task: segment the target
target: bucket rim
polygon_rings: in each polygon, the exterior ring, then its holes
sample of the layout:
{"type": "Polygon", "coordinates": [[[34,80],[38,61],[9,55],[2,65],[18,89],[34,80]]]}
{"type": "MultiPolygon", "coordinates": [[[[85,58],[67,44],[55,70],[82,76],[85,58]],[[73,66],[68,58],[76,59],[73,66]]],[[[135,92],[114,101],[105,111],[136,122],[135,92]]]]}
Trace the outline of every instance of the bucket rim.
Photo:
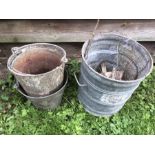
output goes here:
{"type": "Polygon", "coordinates": [[[12,58],[14,55],[18,55],[17,56],[22,53],[22,51],[18,53],[12,53],[12,54],[9,58],[7,62],[7,67],[11,73],[15,74],[16,75],[26,77],[24,76],[29,76],[33,77],[40,76],[50,73],[54,71],[58,68],[63,66],[63,64],[67,62],[68,61],[66,57],[66,53],[65,49],[64,49],[61,47],[57,45],[48,43],[34,43],[30,44],[27,44],[20,47],[16,47],[19,49],[17,50],[23,49],[29,46],[42,45],[50,45],[60,49],[61,51],[62,49],[64,56],[60,59],[63,60],[63,59],[67,61],[65,62],[65,61],[61,63],[62,64],[58,66],[52,70],[49,71],[44,73],[36,74],[29,74],[23,73],[19,71],[19,72],[13,69],[12,68],[11,66],[13,61],[12,58]]]}
{"type": "Polygon", "coordinates": [[[16,81],[15,86],[16,84],[16,88],[18,91],[20,93],[24,96],[29,99],[44,99],[55,95],[61,91],[65,88],[68,82],[68,73],[69,72],[65,71],[65,77],[64,75],[65,79],[64,77],[65,82],[64,83],[61,87],[60,89],[55,92],[45,96],[38,96],[36,97],[27,95],[24,91],[23,93],[23,89],[22,91],[21,88],[19,88],[20,85],[18,81],[16,81]]]}
{"type": "Polygon", "coordinates": [[[134,42],[139,46],[143,48],[149,57],[150,59],[150,68],[146,75],[140,78],[133,80],[118,80],[112,79],[100,74],[91,67],[88,64],[86,60],[84,54],[85,56],[86,49],[88,45],[89,40],[85,41],[82,47],[81,53],[82,57],[82,60],[84,60],[84,62],[92,72],[93,72],[100,77],[105,79],[108,80],[115,82],[122,83],[130,83],[139,82],[146,78],[152,71],[153,69],[153,60],[151,55],[145,47],[136,41],[131,38],[127,37],[124,36],[116,33],[101,33],[96,35],[95,35],[93,39],[91,40],[96,40],[106,37],[115,37],[119,38],[126,39],[130,40],[134,42]]]}

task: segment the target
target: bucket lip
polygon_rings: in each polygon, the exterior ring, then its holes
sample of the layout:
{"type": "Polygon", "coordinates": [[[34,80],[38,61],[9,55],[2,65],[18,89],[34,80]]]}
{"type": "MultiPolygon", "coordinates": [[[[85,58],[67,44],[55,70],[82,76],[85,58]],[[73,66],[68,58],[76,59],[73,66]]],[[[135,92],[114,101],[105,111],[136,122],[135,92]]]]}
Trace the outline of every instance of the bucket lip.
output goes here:
{"type": "MultiPolygon", "coordinates": [[[[58,68],[62,66],[63,66],[63,63],[65,62],[60,63],[62,64],[58,66],[52,70],[49,71],[44,73],[38,74],[29,74],[23,73],[19,71],[17,71],[11,68],[11,63],[12,65],[13,59],[11,62],[12,57],[15,55],[13,52],[12,54],[9,58],[7,62],[7,67],[11,73],[12,72],[14,74],[25,77],[25,76],[29,76],[33,77],[40,76],[47,74],[54,71],[58,68]]],[[[66,51],[61,47],[57,45],[48,43],[31,43],[33,44],[28,44],[20,47],[16,47],[19,49],[17,50],[25,48],[29,46],[42,45],[51,45],[57,48],[58,48],[63,51],[64,55],[61,59],[64,59],[62,58],[66,59],[66,51]]],[[[19,53],[16,54],[18,55],[19,55],[19,53]]],[[[21,55],[22,52],[20,52],[21,55]]]]}
{"type": "MultiPolygon", "coordinates": [[[[64,79],[65,81],[61,88],[55,92],[45,96],[41,96],[33,97],[35,96],[30,96],[26,94],[18,87],[17,88],[18,92],[19,92],[24,96],[29,99],[44,99],[55,95],[61,91],[65,88],[68,82],[68,73],[69,72],[65,71],[65,77],[64,75],[65,78],[64,79]]],[[[16,81],[16,85],[20,85],[18,81],[16,81]]]]}
{"type": "Polygon", "coordinates": [[[82,59],[83,59],[85,63],[91,71],[98,75],[98,76],[107,80],[109,80],[120,83],[130,83],[139,82],[141,81],[151,73],[153,69],[153,60],[151,56],[151,55],[146,48],[136,41],[132,39],[121,35],[116,33],[101,33],[96,35],[95,35],[93,39],[93,40],[97,40],[105,37],[115,37],[119,38],[126,39],[130,40],[134,42],[139,46],[143,48],[148,55],[150,59],[150,69],[148,73],[144,76],[135,80],[127,80],[125,81],[121,80],[117,80],[106,77],[105,76],[100,74],[91,67],[88,64],[86,60],[84,54],[85,56],[85,52],[88,45],[88,41],[90,40],[85,41],[82,47],[81,53],[82,55],[82,59]]]}

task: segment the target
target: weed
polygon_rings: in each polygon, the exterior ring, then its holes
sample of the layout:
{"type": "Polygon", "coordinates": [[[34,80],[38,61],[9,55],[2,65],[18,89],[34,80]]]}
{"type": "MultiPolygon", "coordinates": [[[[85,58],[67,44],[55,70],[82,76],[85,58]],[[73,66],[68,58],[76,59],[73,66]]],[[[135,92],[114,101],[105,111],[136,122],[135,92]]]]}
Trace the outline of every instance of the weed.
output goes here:
{"type": "Polygon", "coordinates": [[[82,105],[78,102],[77,95],[77,91],[78,87],[75,81],[73,74],[75,72],[79,72],[79,63],[75,60],[71,60],[67,68],[69,75],[69,81],[63,97],[62,103],[56,110],[52,111],[42,111],[35,108],[31,103],[31,102],[26,100],[23,96],[18,93],[14,87],[15,82],[13,76],[9,75],[7,81],[0,81],[0,134],[50,134],[86,134],[90,135],[103,134],[120,134],[118,135],[127,134],[155,134],[155,81],[154,83],[155,75],[155,67],[150,76],[145,79],[127,102],[120,112],[111,117],[96,117],[91,115],[85,111],[82,105]]]}

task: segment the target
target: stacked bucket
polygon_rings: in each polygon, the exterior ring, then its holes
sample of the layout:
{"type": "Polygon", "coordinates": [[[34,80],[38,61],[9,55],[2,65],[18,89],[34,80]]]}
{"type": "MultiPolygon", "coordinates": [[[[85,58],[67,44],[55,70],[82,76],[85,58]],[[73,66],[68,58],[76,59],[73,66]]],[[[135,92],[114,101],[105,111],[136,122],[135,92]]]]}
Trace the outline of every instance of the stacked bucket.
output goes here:
{"type": "Polygon", "coordinates": [[[15,76],[16,80],[16,87],[18,91],[28,99],[31,100],[35,107],[42,109],[53,109],[57,107],[61,102],[65,87],[68,81],[68,76],[66,71],[65,70],[65,63],[67,62],[66,53],[64,49],[56,45],[45,43],[34,43],[36,44],[31,44],[20,47],[16,47],[12,48],[12,54],[8,60],[7,66],[11,73],[15,76]]]}

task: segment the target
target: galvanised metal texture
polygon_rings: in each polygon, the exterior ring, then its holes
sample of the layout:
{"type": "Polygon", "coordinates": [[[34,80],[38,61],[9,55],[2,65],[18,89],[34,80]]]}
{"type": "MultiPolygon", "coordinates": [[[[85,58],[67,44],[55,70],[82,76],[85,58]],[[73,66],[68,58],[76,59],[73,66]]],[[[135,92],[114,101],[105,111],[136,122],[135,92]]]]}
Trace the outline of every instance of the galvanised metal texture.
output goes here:
{"type": "Polygon", "coordinates": [[[17,81],[15,88],[16,87],[19,92],[28,99],[29,99],[36,108],[47,110],[55,109],[58,105],[60,105],[64,92],[66,86],[68,81],[68,75],[66,71],[65,74],[63,84],[61,88],[57,91],[56,92],[46,96],[43,97],[39,96],[41,97],[34,97],[27,95],[23,89],[21,87],[17,81]]]}
{"type": "MultiPolygon", "coordinates": [[[[13,54],[12,54],[8,60],[7,65],[7,66],[9,70],[15,77],[20,84],[29,96],[42,96],[47,95],[57,90],[61,87],[63,79],[64,79],[64,73],[65,63],[67,62],[66,53],[64,49],[58,46],[53,44],[43,43],[37,43],[33,44],[29,44],[18,48],[18,47],[12,49],[13,54]],[[38,74],[29,74],[21,72],[13,67],[17,60],[22,56],[23,57],[22,59],[24,59],[24,57],[31,49],[31,53],[33,53],[33,49],[39,49],[47,50],[51,53],[55,53],[55,54],[59,55],[60,63],[61,61],[60,65],[55,67],[55,68],[44,73],[38,74]]],[[[38,67],[35,62],[32,61],[33,65],[34,65],[33,69],[35,70],[38,67]]],[[[34,56],[35,57],[37,57],[39,55],[39,51],[38,53],[36,52],[34,56]]],[[[45,64],[46,65],[48,65],[48,61],[46,64],[46,61],[47,60],[43,61],[45,64]]],[[[29,56],[31,59],[33,58],[30,56],[29,56]]],[[[20,61],[20,63],[22,63],[21,59],[20,61]]],[[[27,59],[25,62],[27,63],[27,59]]],[[[52,61],[53,60],[49,61],[52,62],[52,61]]],[[[41,60],[41,55],[40,58],[41,60]]]]}
{"type": "Polygon", "coordinates": [[[86,48],[88,44],[88,41],[83,44],[82,51],[82,60],[80,72],[80,77],[78,82],[79,86],[78,93],[78,98],[80,102],[84,105],[86,111],[87,111],[93,115],[98,116],[110,116],[118,112],[123,106],[127,100],[128,100],[144,78],[149,75],[153,67],[153,61],[149,53],[143,46],[136,42],[131,39],[121,36],[113,34],[101,34],[96,36],[95,36],[87,53],[86,52],[86,48]],[[116,67],[116,64],[120,68],[124,70],[124,80],[116,80],[108,78],[98,73],[97,70],[98,66],[104,61],[109,62],[109,68],[116,67]],[[119,45],[119,50],[118,48],[119,45]]]}

